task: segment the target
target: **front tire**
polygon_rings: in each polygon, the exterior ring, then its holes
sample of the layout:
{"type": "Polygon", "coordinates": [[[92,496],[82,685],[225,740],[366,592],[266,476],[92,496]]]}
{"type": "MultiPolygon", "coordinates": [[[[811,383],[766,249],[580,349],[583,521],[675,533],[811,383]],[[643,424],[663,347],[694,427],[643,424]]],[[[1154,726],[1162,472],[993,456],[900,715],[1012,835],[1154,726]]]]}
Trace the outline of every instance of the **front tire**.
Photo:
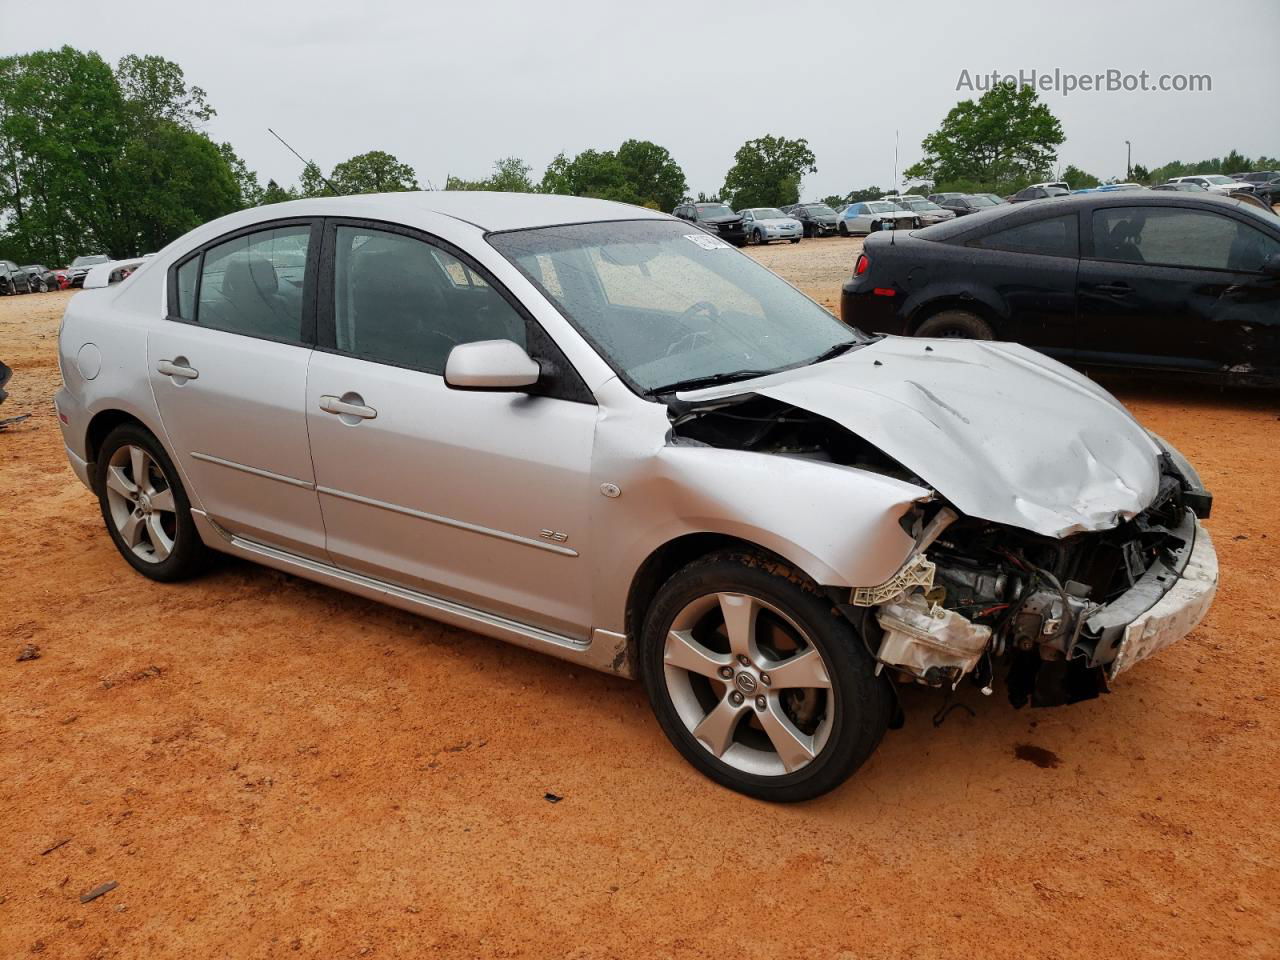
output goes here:
{"type": "Polygon", "coordinates": [[[106,527],[121,556],[138,572],[156,581],[170,582],[186,579],[201,571],[209,556],[191,517],[190,504],[171,459],[153,435],[138,424],[123,424],[109,433],[98,454],[95,472],[95,487],[106,527]]]}
{"type": "Polygon", "coordinates": [[[839,236],[846,238],[850,236],[848,229],[846,224],[842,221],[838,226],[838,232],[839,236]]]}
{"type": "Polygon", "coordinates": [[[806,577],[761,554],[716,553],[687,565],[666,582],[651,605],[640,640],[640,669],[655,715],[672,744],[700,772],[723,786],[756,798],[778,802],[806,801],[836,788],[864,763],[883,737],[891,718],[892,694],[886,678],[874,676],[874,662],[853,627],[806,577]]]}

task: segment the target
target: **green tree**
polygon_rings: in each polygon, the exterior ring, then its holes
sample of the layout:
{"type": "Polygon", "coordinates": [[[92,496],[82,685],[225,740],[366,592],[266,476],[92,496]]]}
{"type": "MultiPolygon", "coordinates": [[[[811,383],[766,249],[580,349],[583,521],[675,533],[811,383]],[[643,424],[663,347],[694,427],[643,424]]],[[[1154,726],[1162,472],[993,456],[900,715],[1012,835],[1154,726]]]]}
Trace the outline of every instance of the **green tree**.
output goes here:
{"type": "Polygon", "coordinates": [[[191,129],[216,115],[216,111],[207,103],[205,91],[199,86],[187,86],[184,73],[179,65],[158,56],[141,56],[129,54],[120,60],[115,71],[122,95],[144,123],[166,121],[191,129]]]}
{"type": "Polygon", "coordinates": [[[726,175],[721,194],[735,209],[759,206],[781,206],[798,202],[802,177],[807,173],[817,172],[815,157],[804,138],[794,140],[769,135],[745,143],[735,154],[735,162],[726,175]]]}
{"type": "Polygon", "coordinates": [[[218,148],[223,158],[231,171],[237,185],[238,203],[239,208],[248,208],[257,206],[263,203],[264,191],[260,184],[256,173],[248,168],[244,161],[236,154],[231,144],[223,142],[218,148]]]}
{"type": "Polygon", "coordinates": [[[417,181],[415,172],[412,167],[400,161],[394,156],[384,151],[374,150],[351,158],[335,166],[329,178],[340,195],[388,192],[416,191],[421,189],[417,181]]]}
{"type": "Polygon", "coordinates": [[[1147,168],[1140,164],[1134,164],[1130,170],[1133,182],[1146,184],[1151,182],[1151,173],[1147,168]]]}
{"type": "Polygon", "coordinates": [[[667,149],[649,141],[631,139],[624,142],[616,152],[617,159],[623,170],[631,191],[640,204],[669,212],[677,206],[688,188],[684,172],[671,156],[667,149]]]}
{"type": "Polygon", "coordinates": [[[1065,139],[1060,123],[1030,86],[1005,83],[994,86],[977,101],[964,100],[951,109],[937,131],[926,136],[922,142],[923,159],[903,172],[906,179],[930,179],[936,182],[971,181],[985,186],[990,191],[1005,192],[1015,185],[1046,176],[1056,160],[1056,149],[1065,139]]]}
{"type": "Polygon", "coordinates": [[[263,190],[259,203],[263,205],[284,202],[298,198],[297,189],[293,187],[283,188],[273,179],[269,179],[266,186],[263,190]]]}
{"type": "Polygon", "coordinates": [[[833,209],[838,210],[849,202],[845,197],[834,195],[828,195],[820,201],[833,209]]]}
{"type": "Polygon", "coordinates": [[[614,152],[589,149],[578,154],[571,160],[562,152],[553,159],[544,172],[540,191],[547,193],[592,197],[630,203],[638,203],[638,198],[628,181],[626,170],[614,152]]]}
{"type": "Polygon", "coordinates": [[[508,192],[535,192],[537,188],[530,179],[531,167],[520,158],[512,156],[495,161],[493,173],[487,178],[479,180],[468,180],[450,175],[447,179],[445,189],[508,192]]]}
{"type": "Polygon", "coordinates": [[[320,168],[313,162],[309,162],[304,165],[297,190],[299,197],[309,198],[332,195],[337,195],[326,181],[320,168]]]}
{"type": "Polygon", "coordinates": [[[201,223],[239,208],[243,203],[242,188],[256,180],[230,150],[220,148],[197,128],[214,113],[200,88],[187,85],[180,67],[160,57],[125,56],[114,71],[99,55],[66,47],[0,59],[0,238],[13,257],[56,264],[84,251],[123,256],[156,249],[201,223]]]}
{"type": "Polygon", "coordinates": [[[66,46],[56,51],[41,51],[0,59],[0,222],[4,246],[10,257],[54,263],[65,262],[71,255],[108,243],[117,222],[120,182],[119,161],[129,137],[129,119],[122,93],[109,65],[95,53],[83,53],[66,46]]]}
{"type": "Polygon", "coordinates": [[[844,199],[843,203],[855,203],[878,199],[887,193],[877,186],[873,186],[851,191],[844,199]]]}
{"type": "MultiPolygon", "coordinates": [[[[1101,182],[1098,178],[1077,168],[1073,165],[1068,165],[1062,173],[1061,179],[1065,181],[1072,189],[1090,188],[1099,186],[1101,182]]],[[[1134,170],[1136,179],[1136,167],[1134,170]]]]}

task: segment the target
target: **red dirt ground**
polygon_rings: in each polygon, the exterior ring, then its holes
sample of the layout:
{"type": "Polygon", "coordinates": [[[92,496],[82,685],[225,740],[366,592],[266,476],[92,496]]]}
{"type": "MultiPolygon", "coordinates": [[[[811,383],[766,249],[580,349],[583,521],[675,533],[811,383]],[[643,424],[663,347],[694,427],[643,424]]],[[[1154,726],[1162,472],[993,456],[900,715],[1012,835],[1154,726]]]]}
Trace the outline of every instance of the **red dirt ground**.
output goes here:
{"type": "MultiPolygon", "coordinates": [[[[1212,521],[1224,579],[1209,619],[1187,639],[1125,674],[1111,695],[1067,709],[1014,712],[1003,698],[961,688],[976,717],[957,711],[934,730],[935,698],[910,692],[907,721],[849,784],[815,803],[773,807],[726,792],[697,775],[662,738],[639,685],[593,673],[257,567],[229,561],[198,582],[162,587],[131,572],[106,538],[94,500],[69,473],[49,400],[56,383],[55,330],[67,293],[0,300],[0,356],[17,371],[0,416],[34,415],[0,435],[0,955],[65,958],[454,957],[870,958],[1275,957],[1280,951],[1280,721],[1280,496],[1280,406],[1275,395],[1223,392],[1182,384],[1108,383],[1139,416],[1194,460],[1217,498],[1212,521]],[[119,887],[86,904],[78,896],[108,880],[119,887]],[[19,650],[34,642],[41,658],[18,663],[19,650]]],[[[856,244],[830,239],[757,254],[831,306],[856,244]],[[816,257],[829,262],[824,279],[812,277],[816,257]]]]}

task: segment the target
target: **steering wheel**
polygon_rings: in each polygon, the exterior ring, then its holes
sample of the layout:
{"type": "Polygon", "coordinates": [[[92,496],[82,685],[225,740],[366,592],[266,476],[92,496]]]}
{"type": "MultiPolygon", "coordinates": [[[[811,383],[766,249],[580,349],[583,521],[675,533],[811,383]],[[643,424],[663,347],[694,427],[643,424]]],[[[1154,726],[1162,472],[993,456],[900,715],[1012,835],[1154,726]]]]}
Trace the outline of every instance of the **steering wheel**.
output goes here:
{"type": "MultiPolygon", "coordinates": [[[[700,312],[706,314],[709,320],[714,322],[719,320],[720,314],[718,308],[713,304],[707,301],[698,301],[682,312],[680,319],[682,323],[691,319],[700,312]]],[[[687,343],[692,347],[697,345],[697,338],[710,336],[708,330],[692,330],[671,344],[665,352],[665,356],[670,356],[687,343]]]]}
{"type": "Polygon", "coordinates": [[[718,321],[720,318],[720,312],[716,306],[712,303],[704,300],[696,302],[683,311],[680,318],[681,322],[692,319],[697,313],[701,312],[706,314],[711,321],[718,321]]]}

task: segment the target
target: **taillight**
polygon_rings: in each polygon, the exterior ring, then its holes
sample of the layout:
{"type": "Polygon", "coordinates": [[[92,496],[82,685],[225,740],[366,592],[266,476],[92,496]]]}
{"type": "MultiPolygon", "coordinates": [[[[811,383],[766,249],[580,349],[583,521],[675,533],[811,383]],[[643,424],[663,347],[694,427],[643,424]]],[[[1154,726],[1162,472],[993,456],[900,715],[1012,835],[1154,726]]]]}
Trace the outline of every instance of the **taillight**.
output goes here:
{"type": "Polygon", "coordinates": [[[856,262],[854,272],[854,276],[861,276],[866,272],[869,266],[869,259],[865,253],[861,253],[856,262]]]}

